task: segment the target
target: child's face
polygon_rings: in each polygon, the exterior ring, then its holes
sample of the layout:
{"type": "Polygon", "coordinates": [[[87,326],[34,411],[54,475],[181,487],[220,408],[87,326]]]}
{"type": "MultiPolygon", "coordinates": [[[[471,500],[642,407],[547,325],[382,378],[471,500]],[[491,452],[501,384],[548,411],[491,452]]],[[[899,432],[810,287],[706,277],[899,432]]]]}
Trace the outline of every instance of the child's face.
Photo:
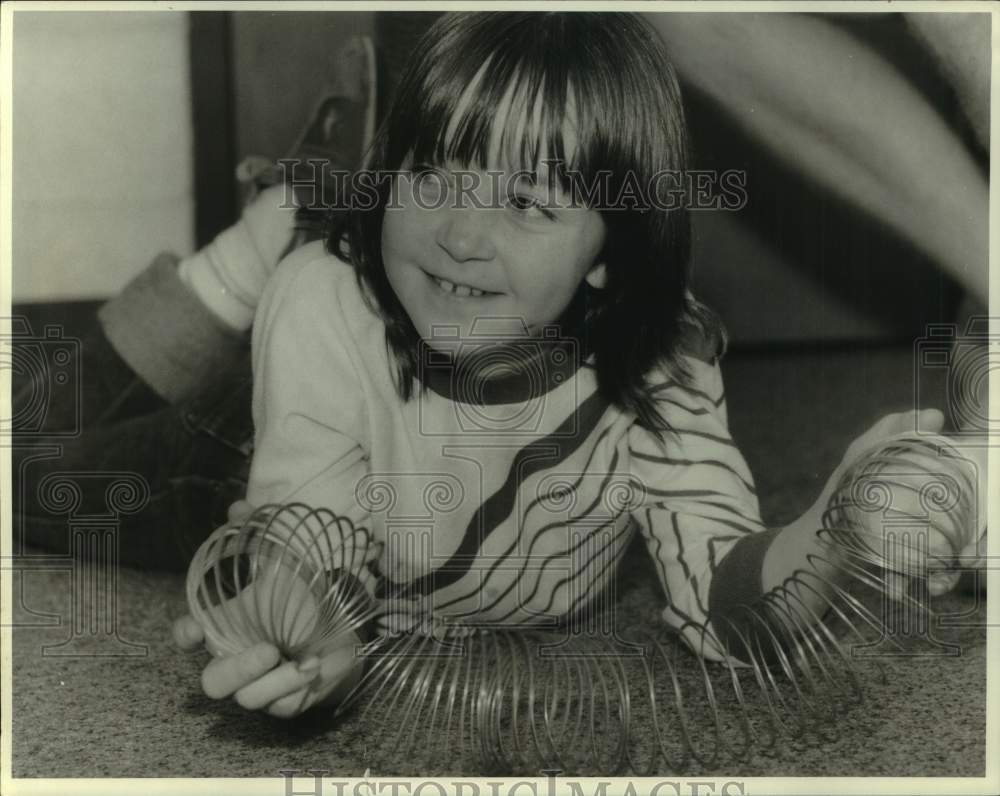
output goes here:
{"type": "Polygon", "coordinates": [[[462,340],[471,337],[475,319],[505,319],[504,329],[516,329],[519,321],[532,336],[563,314],[584,279],[599,287],[603,276],[603,265],[597,261],[605,239],[605,223],[597,211],[569,204],[567,195],[549,186],[548,175],[540,171],[537,184],[507,168],[488,173],[453,165],[421,174],[418,166],[396,178],[397,207],[386,208],[382,233],[382,254],[388,280],[421,337],[433,345],[434,327],[457,327],[462,340]]]}

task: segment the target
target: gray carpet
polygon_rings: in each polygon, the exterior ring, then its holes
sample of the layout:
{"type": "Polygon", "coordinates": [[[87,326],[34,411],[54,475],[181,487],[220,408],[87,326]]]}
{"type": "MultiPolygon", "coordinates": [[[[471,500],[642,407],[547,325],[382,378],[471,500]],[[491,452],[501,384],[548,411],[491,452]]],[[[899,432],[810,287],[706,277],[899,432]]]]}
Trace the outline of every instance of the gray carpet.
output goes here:
{"type": "MultiPolygon", "coordinates": [[[[185,610],[182,577],[121,570],[113,584],[115,623],[89,628],[88,614],[73,616],[73,577],[87,578],[88,572],[74,572],[72,562],[40,555],[14,559],[13,774],[18,777],[276,777],[282,769],[324,769],[356,777],[370,767],[374,775],[423,774],[403,752],[377,747],[377,729],[355,715],[336,722],[326,713],[288,723],[244,712],[232,703],[210,701],[200,693],[199,674],[206,656],[179,652],[169,641],[169,623],[185,610]]],[[[785,736],[772,749],[755,751],[745,760],[722,759],[715,767],[693,765],[678,773],[689,775],[799,776],[983,776],[985,764],[985,612],[974,593],[953,593],[937,607],[953,627],[932,626],[933,638],[954,644],[959,655],[938,655],[936,645],[914,643],[911,656],[857,661],[864,688],[863,703],[846,711],[837,724],[785,736]]],[[[912,351],[909,347],[773,354],[733,354],[725,362],[731,426],[755,473],[766,519],[774,525],[791,520],[813,500],[849,441],[884,413],[911,407],[914,391],[912,351]]],[[[643,624],[660,604],[653,572],[640,549],[635,547],[623,568],[620,622],[643,624]]],[[[921,373],[921,393],[942,398],[941,374],[921,373]]]]}

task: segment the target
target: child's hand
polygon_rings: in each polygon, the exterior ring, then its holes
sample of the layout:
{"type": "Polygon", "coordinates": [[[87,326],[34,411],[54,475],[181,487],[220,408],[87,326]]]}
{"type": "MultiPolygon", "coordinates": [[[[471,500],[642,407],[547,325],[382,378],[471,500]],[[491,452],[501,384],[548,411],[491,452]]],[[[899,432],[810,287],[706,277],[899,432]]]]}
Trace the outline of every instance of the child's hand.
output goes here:
{"type": "MultiPolygon", "coordinates": [[[[190,652],[203,644],[214,657],[202,673],[203,691],[213,700],[233,696],[240,705],[251,710],[264,709],[271,715],[288,719],[323,701],[340,702],[359,680],[363,664],[354,654],[360,639],[355,633],[345,633],[328,641],[299,662],[283,660],[278,646],[266,641],[251,643],[237,651],[220,649],[192,615],[184,615],[173,624],[173,638],[181,649],[190,652]]],[[[281,626],[281,636],[291,643],[311,637],[318,620],[318,606],[309,585],[293,571],[279,562],[262,559],[255,578],[240,593],[215,609],[221,618],[228,612],[236,616],[254,616],[272,632],[281,626]]],[[[229,523],[237,524],[246,520],[253,510],[247,501],[237,501],[229,509],[229,523]]]]}
{"type": "Polygon", "coordinates": [[[926,410],[895,413],[885,416],[849,445],[841,462],[828,481],[823,494],[817,502],[824,510],[845,471],[863,454],[881,442],[908,431],[913,432],[918,430],[925,433],[937,433],[942,429],[944,422],[944,414],[935,408],[926,410]]]}
{"type": "MultiPolygon", "coordinates": [[[[821,517],[844,474],[868,451],[895,436],[916,431],[938,433],[943,425],[944,417],[938,410],[926,410],[918,413],[909,412],[890,415],[882,419],[849,446],[844,458],[829,480],[823,493],[810,512],[814,522],[821,517]]],[[[920,458],[929,454],[912,454],[913,469],[890,469],[886,474],[888,481],[897,483],[888,487],[886,494],[891,496],[892,504],[888,509],[898,516],[926,517],[931,509],[924,505],[920,489],[932,486],[939,478],[932,461],[919,462],[920,458]]],[[[948,519],[942,514],[936,523],[931,517],[929,537],[927,541],[928,587],[932,595],[942,594],[950,590],[958,580],[960,572],[949,568],[956,553],[955,545],[962,540],[951,539],[941,528],[946,528],[952,533],[971,533],[973,548],[978,537],[978,529],[948,528],[948,519]]],[[[907,577],[903,574],[917,564],[915,550],[906,549],[901,540],[895,549],[883,549],[885,543],[878,526],[884,508],[874,508],[872,515],[873,527],[854,530],[870,536],[866,543],[876,555],[895,553],[900,558],[885,562],[888,588],[890,592],[905,592],[907,577]]],[[[942,507],[942,511],[955,510],[942,507]]]]}
{"type": "MultiPolygon", "coordinates": [[[[291,718],[318,704],[340,702],[356,684],[361,674],[361,661],[355,657],[355,646],[361,642],[354,633],[336,640],[335,645],[323,651],[323,656],[301,662],[283,661],[278,648],[268,642],[259,642],[236,654],[214,658],[202,672],[202,686],[205,694],[214,700],[233,696],[237,703],[249,710],[263,710],[274,717],[291,718]]],[[[184,615],[173,624],[173,634],[176,644],[186,651],[194,651],[204,642],[204,631],[191,615],[184,615]]]]}
{"type": "Polygon", "coordinates": [[[940,411],[931,409],[918,412],[902,412],[885,416],[849,445],[840,463],[828,479],[822,492],[810,509],[803,515],[802,522],[807,520],[816,528],[820,527],[822,516],[845,472],[857,461],[858,457],[880,442],[907,431],[912,431],[918,428],[925,432],[939,432],[943,425],[944,417],[940,411]]]}

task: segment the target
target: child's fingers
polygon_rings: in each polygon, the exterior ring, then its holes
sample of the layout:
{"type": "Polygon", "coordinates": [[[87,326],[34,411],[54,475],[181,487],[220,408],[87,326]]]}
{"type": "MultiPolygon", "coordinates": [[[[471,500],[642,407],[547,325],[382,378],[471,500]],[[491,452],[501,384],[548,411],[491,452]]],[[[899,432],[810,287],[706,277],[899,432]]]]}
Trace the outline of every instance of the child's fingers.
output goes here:
{"type": "Polygon", "coordinates": [[[235,698],[241,706],[249,710],[258,710],[305,687],[318,676],[318,669],[308,669],[303,672],[295,662],[286,662],[236,691],[235,698]]]}
{"type": "Polygon", "coordinates": [[[355,657],[353,645],[345,645],[337,648],[321,660],[311,671],[319,675],[303,688],[281,697],[270,703],[267,708],[267,713],[279,718],[289,718],[294,717],[315,704],[330,698],[336,702],[341,701],[356,684],[361,670],[355,657]]]}
{"type": "Polygon", "coordinates": [[[887,415],[881,418],[866,431],[861,437],[867,444],[871,444],[907,430],[914,430],[916,422],[916,414],[912,412],[901,412],[887,415]]]}
{"type": "Polygon", "coordinates": [[[887,437],[914,431],[929,432],[938,432],[944,425],[944,414],[939,409],[926,409],[890,414],[881,421],[886,424],[883,430],[883,436],[887,437]]]}
{"type": "Polygon", "coordinates": [[[939,559],[931,560],[928,581],[928,589],[931,596],[940,596],[952,590],[957,585],[962,572],[956,568],[950,567],[949,562],[939,559]]]}
{"type": "Polygon", "coordinates": [[[333,684],[341,682],[360,665],[360,661],[356,655],[354,644],[344,644],[334,649],[322,659],[320,670],[321,682],[333,684]]]}
{"type": "Polygon", "coordinates": [[[909,578],[904,575],[896,573],[890,570],[885,572],[883,576],[885,593],[892,599],[897,600],[904,600],[909,590],[909,578]]]}
{"type": "Polygon", "coordinates": [[[204,639],[204,633],[200,624],[190,615],[185,615],[173,622],[172,631],[173,638],[178,647],[185,651],[191,651],[198,648],[204,639]]]}
{"type": "Polygon", "coordinates": [[[237,523],[241,522],[245,519],[252,513],[253,509],[252,505],[247,500],[238,500],[229,506],[228,513],[228,521],[231,523],[237,523]]]}
{"type": "Polygon", "coordinates": [[[944,414],[938,409],[928,409],[903,412],[887,415],[878,421],[848,447],[847,459],[852,460],[876,444],[897,435],[911,432],[938,433],[944,425],[944,414]]]}
{"type": "Polygon", "coordinates": [[[266,642],[259,642],[238,654],[214,659],[204,669],[202,675],[202,686],[206,695],[215,700],[229,696],[249,683],[257,680],[273,669],[280,662],[280,653],[275,646],[266,642]]]}
{"type": "Polygon", "coordinates": [[[935,409],[927,409],[919,412],[916,424],[916,428],[922,431],[936,433],[941,431],[945,422],[945,417],[942,411],[935,409]]]}
{"type": "MultiPolygon", "coordinates": [[[[927,578],[927,586],[929,594],[936,597],[951,591],[957,584],[961,573],[955,569],[948,568],[947,563],[933,560],[927,578]]],[[[910,592],[910,586],[911,576],[886,570],[884,575],[885,591],[892,598],[898,600],[904,600],[910,592]]]]}
{"type": "Polygon", "coordinates": [[[289,719],[297,716],[313,704],[310,698],[311,691],[307,686],[274,701],[267,706],[266,712],[276,718],[289,719]]]}

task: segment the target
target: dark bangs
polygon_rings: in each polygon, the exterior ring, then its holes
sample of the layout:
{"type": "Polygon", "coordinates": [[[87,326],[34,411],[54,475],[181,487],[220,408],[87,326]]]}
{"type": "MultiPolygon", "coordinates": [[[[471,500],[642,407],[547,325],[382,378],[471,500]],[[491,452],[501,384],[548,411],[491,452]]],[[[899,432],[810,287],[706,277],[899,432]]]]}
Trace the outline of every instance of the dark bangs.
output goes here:
{"type": "MultiPolygon", "coordinates": [[[[562,189],[602,213],[608,231],[602,258],[607,268],[607,285],[598,291],[581,284],[581,303],[587,308],[586,348],[594,354],[599,388],[606,398],[652,427],[661,427],[645,379],[654,366],[668,363],[682,379],[686,375],[679,358],[683,343],[698,322],[693,305],[686,299],[690,237],[687,207],[663,210],[635,200],[635,186],[645,189],[662,172],[682,173],[686,166],[686,135],[679,88],[661,38],[644,20],[632,14],[568,12],[474,13],[445,14],[420,38],[375,141],[367,166],[371,172],[393,172],[407,162],[436,165],[455,164],[484,171],[495,168],[537,171],[541,158],[556,166],[548,171],[562,189]]],[[[354,264],[362,288],[386,323],[387,344],[397,363],[397,385],[404,400],[411,396],[421,341],[387,279],[381,257],[381,226],[392,181],[380,178],[374,187],[379,199],[367,210],[354,209],[331,235],[331,248],[354,264]]]]}
{"type": "Polygon", "coordinates": [[[659,171],[683,168],[685,140],[679,93],[658,35],[641,18],[621,13],[493,13],[447,14],[425,35],[400,85],[385,126],[386,137],[375,167],[397,170],[410,154],[414,162],[441,165],[450,162],[467,167],[537,170],[540,158],[558,164],[557,176],[563,189],[577,188],[576,196],[592,197],[599,185],[598,205],[612,209],[630,171],[643,182],[659,171]],[[498,133],[502,163],[490,162],[492,140],[498,133]],[[503,119],[497,113],[509,99],[503,119]],[[597,181],[602,171],[609,182],[597,181]]]}
{"type": "Polygon", "coordinates": [[[422,56],[410,76],[416,85],[402,85],[390,126],[387,168],[397,168],[411,153],[413,162],[441,165],[451,163],[484,171],[492,167],[536,171],[542,151],[549,160],[566,163],[567,156],[563,132],[568,112],[567,63],[553,54],[540,30],[524,22],[533,15],[483,14],[444,18],[439,37],[422,56]],[[490,149],[496,142],[501,163],[490,159],[490,149]]]}

